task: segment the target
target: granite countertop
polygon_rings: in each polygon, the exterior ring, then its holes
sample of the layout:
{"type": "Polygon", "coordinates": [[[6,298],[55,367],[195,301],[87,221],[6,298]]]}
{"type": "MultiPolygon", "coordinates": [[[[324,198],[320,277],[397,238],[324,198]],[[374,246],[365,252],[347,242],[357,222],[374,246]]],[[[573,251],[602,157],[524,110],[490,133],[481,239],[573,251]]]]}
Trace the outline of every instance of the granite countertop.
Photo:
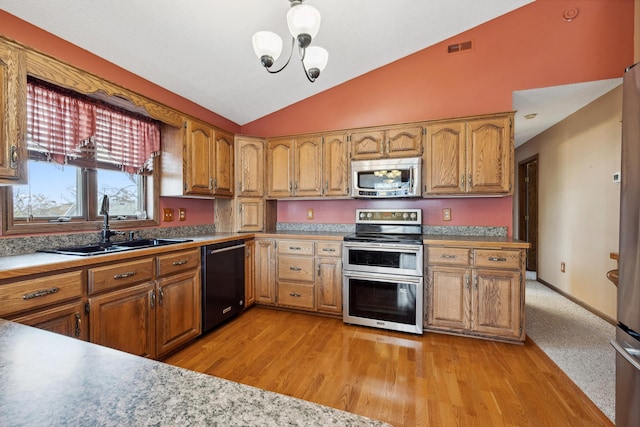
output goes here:
{"type": "Polygon", "coordinates": [[[147,359],[97,345],[0,319],[0,426],[37,426],[62,425],[85,426],[174,426],[178,425],[213,426],[384,426],[388,424],[350,413],[147,359]]]}

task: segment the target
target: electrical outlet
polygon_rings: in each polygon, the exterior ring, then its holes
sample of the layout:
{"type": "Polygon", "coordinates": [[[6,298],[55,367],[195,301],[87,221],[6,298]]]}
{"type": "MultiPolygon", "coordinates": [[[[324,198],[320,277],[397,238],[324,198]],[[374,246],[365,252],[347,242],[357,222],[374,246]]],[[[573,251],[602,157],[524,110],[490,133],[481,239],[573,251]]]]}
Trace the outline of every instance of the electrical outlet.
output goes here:
{"type": "Polygon", "coordinates": [[[174,217],[174,210],[171,208],[164,208],[164,222],[169,222],[173,221],[174,217]]]}
{"type": "Polygon", "coordinates": [[[307,219],[309,220],[313,220],[314,218],[314,210],[312,209],[307,209],[307,219]]]}
{"type": "Polygon", "coordinates": [[[179,215],[179,221],[185,221],[186,219],[186,209],[184,208],[180,208],[178,209],[179,215]]]}
{"type": "Polygon", "coordinates": [[[443,213],[442,217],[443,221],[451,221],[451,209],[449,208],[445,208],[444,210],[443,208],[443,213]]]}

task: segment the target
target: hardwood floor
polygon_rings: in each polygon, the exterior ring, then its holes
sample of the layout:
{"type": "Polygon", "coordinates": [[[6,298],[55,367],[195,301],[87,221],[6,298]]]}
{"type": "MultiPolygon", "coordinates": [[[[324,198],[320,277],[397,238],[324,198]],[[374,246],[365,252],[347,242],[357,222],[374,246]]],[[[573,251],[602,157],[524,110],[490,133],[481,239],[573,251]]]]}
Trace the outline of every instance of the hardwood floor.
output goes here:
{"type": "Polygon", "coordinates": [[[535,344],[528,339],[523,346],[430,333],[420,336],[342,324],[342,320],[253,306],[234,320],[213,331],[167,359],[167,363],[384,421],[395,426],[610,426],[611,422],[604,415],[535,344]]]}

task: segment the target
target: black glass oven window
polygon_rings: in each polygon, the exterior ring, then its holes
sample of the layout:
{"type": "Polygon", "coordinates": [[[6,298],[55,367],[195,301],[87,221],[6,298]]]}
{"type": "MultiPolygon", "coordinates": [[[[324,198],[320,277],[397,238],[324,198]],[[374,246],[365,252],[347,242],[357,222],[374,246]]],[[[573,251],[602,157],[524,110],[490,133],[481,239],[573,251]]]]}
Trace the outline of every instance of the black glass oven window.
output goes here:
{"type": "Polygon", "coordinates": [[[348,256],[350,265],[384,267],[398,269],[415,269],[417,264],[417,255],[414,253],[409,253],[385,251],[380,251],[349,249],[348,256]]]}
{"type": "Polygon", "coordinates": [[[387,170],[359,172],[357,176],[358,180],[358,188],[363,189],[372,189],[389,190],[405,188],[409,187],[411,180],[411,169],[405,169],[403,170],[387,170]]]}
{"type": "Polygon", "coordinates": [[[400,283],[349,278],[349,314],[353,316],[412,325],[416,325],[416,285],[409,283],[400,283]]]}

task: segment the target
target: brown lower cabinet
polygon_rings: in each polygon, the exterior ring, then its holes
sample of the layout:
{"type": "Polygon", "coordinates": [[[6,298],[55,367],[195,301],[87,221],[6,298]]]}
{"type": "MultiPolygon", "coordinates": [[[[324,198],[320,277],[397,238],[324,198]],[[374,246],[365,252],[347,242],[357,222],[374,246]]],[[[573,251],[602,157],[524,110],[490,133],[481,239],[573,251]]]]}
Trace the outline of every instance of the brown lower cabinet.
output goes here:
{"type": "Polygon", "coordinates": [[[88,331],[86,319],[84,312],[84,303],[80,301],[38,311],[32,314],[16,317],[11,319],[12,321],[67,336],[77,338],[83,340],[88,340],[88,331]]]}
{"type": "Polygon", "coordinates": [[[256,238],[255,267],[256,303],[336,315],[342,315],[342,278],[341,241],[331,241],[319,240],[256,238]]]}
{"type": "Polygon", "coordinates": [[[100,287],[106,291],[96,295],[89,294],[88,302],[90,325],[90,340],[95,343],[145,357],[154,358],[161,357],[198,336],[201,330],[200,265],[199,250],[194,249],[118,263],[114,263],[89,269],[89,289],[95,288],[92,284],[92,280],[99,280],[107,284],[100,287]],[[105,281],[104,276],[112,279],[105,281]]]}
{"type": "Polygon", "coordinates": [[[525,337],[524,298],[524,274],[525,250],[521,248],[482,248],[458,246],[427,246],[425,253],[426,264],[425,317],[424,326],[425,330],[513,342],[523,342],[525,337]]]}

